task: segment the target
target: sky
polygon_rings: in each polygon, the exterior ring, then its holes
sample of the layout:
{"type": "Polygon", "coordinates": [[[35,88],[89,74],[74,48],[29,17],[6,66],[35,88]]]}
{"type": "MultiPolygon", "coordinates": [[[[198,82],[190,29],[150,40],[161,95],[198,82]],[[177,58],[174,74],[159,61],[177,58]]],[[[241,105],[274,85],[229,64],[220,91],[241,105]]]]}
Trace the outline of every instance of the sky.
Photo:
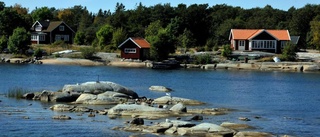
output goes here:
{"type": "Polygon", "coordinates": [[[141,2],[145,6],[149,7],[160,3],[161,4],[170,3],[171,6],[176,7],[177,5],[182,3],[188,6],[194,4],[209,4],[209,6],[213,6],[217,4],[226,4],[232,6],[237,6],[241,7],[245,9],[249,9],[259,7],[263,8],[267,5],[271,5],[273,8],[278,9],[284,10],[286,11],[293,6],[296,8],[301,8],[308,4],[320,4],[320,0],[183,0],[185,1],[179,0],[116,0],[60,0],[0,0],[0,1],[4,2],[6,6],[12,6],[15,4],[19,4],[23,7],[29,8],[29,13],[36,8],[45,7],[45,6],[50,8],[54,7],[57,9],[62,9],[71,8],[76,5],[80,5],[87,8],[91,13],[97,13],[100,9],[105,10],[109,10],[114,13],[116,3],[118,2],[123,4],[127,10],[129,9],[133,9],[141,2]]]}

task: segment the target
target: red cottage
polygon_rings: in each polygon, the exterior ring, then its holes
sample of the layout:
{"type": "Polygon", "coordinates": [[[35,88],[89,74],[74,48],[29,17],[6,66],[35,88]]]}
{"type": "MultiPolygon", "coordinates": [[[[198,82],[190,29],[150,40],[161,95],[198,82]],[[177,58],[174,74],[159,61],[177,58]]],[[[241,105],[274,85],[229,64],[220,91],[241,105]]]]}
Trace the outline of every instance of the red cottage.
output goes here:
{"type": "Polygon", "coordinates": [[[275,30],[255,29],[231,29],[229,37],[229,39],[231,42],[231,46],[234,50],[245,51],[254,51],[254,50],[271,52],[276,53],[281,53],[282,50],[286,43],[286,42],[291,41],[290,35],[288,30],[275,30]]]}
{"type": "Polygon", "coordinates": [[[72,44],[74,39],[75,33],[65,22],[61,21],[37,21],[32,25],[31,30],[31,43],[34,44],[50,44],[55,42],[56,41],[61,40],[65,42],[66,43],[72,44]]]}
{"type": "Polygon", "coordinates": [[[142,38],[137,37],[135,38],[129,38],[123,42],[123,43],[118,46],[119,49],[121,49],[121,58],[128,59],[135,59],[144,60],[149,59],[150,51],[150,44],[146,40],[142,38]]]}

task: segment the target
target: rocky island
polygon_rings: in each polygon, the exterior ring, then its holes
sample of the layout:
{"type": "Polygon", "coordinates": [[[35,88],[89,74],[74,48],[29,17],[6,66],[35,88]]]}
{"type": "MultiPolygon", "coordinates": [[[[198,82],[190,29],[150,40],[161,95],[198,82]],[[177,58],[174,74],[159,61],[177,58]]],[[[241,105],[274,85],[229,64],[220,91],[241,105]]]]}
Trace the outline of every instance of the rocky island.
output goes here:
{"type": "MultiPolygon", "coordinates": [[[[113,130],[117,130],[135,133],[134,137],[145,134],[151,134],[179,136],[210,136],[233,137],[241,137],[258,136],[263,137],[280,136],[265,132],[258,131],[254,130],[258,128],[242,123],[246,121],[252,121],[248,118],[240,117],[238,119],[243,122],[239,123],[233,123],[226,121],[219,124],[217,123],[208,123],[205,118],[223,115],[227,115],[238,110],[225,108],[207,108],[201,107],[206,103],[200,101],[179,97],[173,97],[168,95],[154,99],[148,98],[144,96],[140,96],[135,92],[126,87],[116,83],[108,81],[97,81],[93,82],[87,82],[79,84],[67,84],[59,91],[49,91],[45,90],[41,92],[28,93],[23,96],[26,99],[40,100],[46,102],[53,102],[57,103],[49,108],[53,111],[60,111],[72,113],[76,112],[87,113],[88,117],[95,117],[95,115],[107,115],[110,119],[127,118],[131,118],[131,120],[125,122],[123,126],[117,126],[112,128],[113,130]],[[101,110],[96,110],[86,107],[85,104],[98,105],[112,105],[112,107],[101,110]]],[[[53,119],[62,120],[68,120],[73,119],[67,115],[57,115],[52,117],[53,119]]],[[[256,116],[253,120],[261,118],[256,116]]]]}

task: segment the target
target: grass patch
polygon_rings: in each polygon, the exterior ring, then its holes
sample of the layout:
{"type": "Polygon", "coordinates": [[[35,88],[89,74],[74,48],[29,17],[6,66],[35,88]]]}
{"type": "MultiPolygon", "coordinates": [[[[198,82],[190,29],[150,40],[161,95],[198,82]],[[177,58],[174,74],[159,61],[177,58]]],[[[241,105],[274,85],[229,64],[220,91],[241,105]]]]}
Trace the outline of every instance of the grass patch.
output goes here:
{"type": "Polygon", "coordinates": [[[32,91],[30,90],[19,87],[13,87],[15,88],[10,88],[7,93],[7,96],[13,98],[21,99],[22,98],[24,94],[29,93],[32,91]]]}

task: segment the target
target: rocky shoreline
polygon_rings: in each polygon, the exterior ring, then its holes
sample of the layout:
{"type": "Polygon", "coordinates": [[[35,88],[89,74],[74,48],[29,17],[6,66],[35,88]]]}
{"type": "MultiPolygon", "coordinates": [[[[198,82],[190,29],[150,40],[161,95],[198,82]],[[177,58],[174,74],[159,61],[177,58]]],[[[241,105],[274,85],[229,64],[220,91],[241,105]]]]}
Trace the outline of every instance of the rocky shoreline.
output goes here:
{"type": "MultiPolygon", "coordinates": [[[[28,93],[23,96],[26,99],[40,100],[46,102],[55,102],[55,105],[51,106],[49,110],[56,111],[74,113],[80,113],[85,114],[89,117],[94,117],[97,115],[107,115],[109,119],[128,118],[132,119],[123,123],[123,126],[116,126],[111,129],[128,132],[132,132],[136,136],[147,134],[178,136],[203,136],[236,137],[241,137],[258,136],[263,137],[284,136],[289,137],[286,135],[274,135],[271,133],[258,131],[256,127],[246,124],[246,121],[251,121],[258,120],[262,117],[257,116],[252,119],[244,117],[238,117],[239,123],[233,123],[226,121],[219,124],[215,123],[210,123],[206,121],[207,118],[222,115],[227,115],[238,110],[225,108],[203,108],[205,102],[179,97],[174,97],[169,94],[165,96],[153,99],[144,96],[140,96],[135,92],[123,86],[113,82],[107,81],[97,81],[78,84],[70,84],[66,85],[58,92],[45,90],[41,92],[28,93]],[[112,107],[99,110],[96,110],[86,107],[87,104],[94,105],[112,105],[112,107]]],[[[67,114],[53,116],[52,119],[59,120],[68,120],[73,119],[67,114]]],[[[167,93],[170,91],[162,91],[161,92],[167,93]]],[[[159,86],[150,86],[153,87],[161,87],[159,86]]]]}

